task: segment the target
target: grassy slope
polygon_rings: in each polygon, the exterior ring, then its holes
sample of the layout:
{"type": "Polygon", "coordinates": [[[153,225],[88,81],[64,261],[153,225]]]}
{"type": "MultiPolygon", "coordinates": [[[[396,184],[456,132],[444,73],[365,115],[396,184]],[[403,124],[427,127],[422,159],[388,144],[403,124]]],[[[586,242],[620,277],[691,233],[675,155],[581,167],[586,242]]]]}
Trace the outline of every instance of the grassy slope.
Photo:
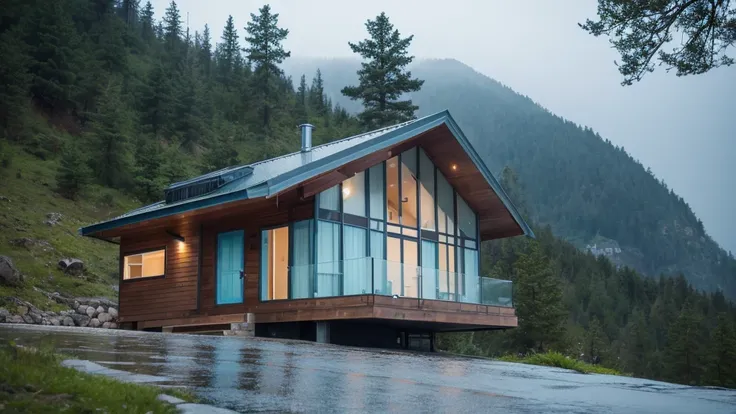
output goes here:
{"type": "Polygon", "coordinates": [[[510,362],[556,367],[573,370],[583,373],[614,375],[626,375],[614,369],[608,368],[598,365],[591,364],[571,358],[557,352],[550,351],[546,353],[534,354],[523,357],[519,357],[512,355],[504,356],[498,359],[503,361],[510,362]]]}
{"type": "MultiPolygon", "coordinates": [[[[0,347],[0,376],[3,380],[0,386],[0,412],[51,413],[63,412],[78,413],[93,413],[97,412],[116,413],[172,413],[177,412],[174,407],[156,400],[162,390],[155,386],[124,383],[108,378],[83,373],[60,365],[60,357],[47,351],[36,351],[17,348],[11,344],[0,347]]],[[[173,394],[185,400],[192,401],[193,397],[186,393],[166,390],[166,394],[173,394]]]]}
{"type": "MultiPolygon", "coordinates": [[[[0,307],[4,296],[17,296],[30,302],[42,309],[57,310],[62,308],[32,288],[74,296],[105,296],[115,300],[117,294],[112,287],[117,285],[117,245],[79,236],[77,231],[79,227],[114,216],[139,205],[137,201],[117,191],[94,186],[90,187],[75,201],[63,198],[54,191],[58,159],[43,160],[5,142],[3,152],[11,154],[12,159],[10,165],[0,169],[0,196],[7,197],[10,201],[0,200],[0,254],[10,256],[17,267],[25,276],[25,283],[20,289],[0,285],[0,307]],[[57,261],[63,257],[75,257],[85,261],[87,272],[81,277],[66,276],[57,267],[57,261]],[[36,246],[28,248],[11,244],[12,239],[29,238],[48,242],[48,246],[36,246]],[[44,223],[49,212],[61,213],[63,217],[57,225],[52,227],[44,223]]],[[[49,131],[63,137],[64,133],[49,131]]]]}

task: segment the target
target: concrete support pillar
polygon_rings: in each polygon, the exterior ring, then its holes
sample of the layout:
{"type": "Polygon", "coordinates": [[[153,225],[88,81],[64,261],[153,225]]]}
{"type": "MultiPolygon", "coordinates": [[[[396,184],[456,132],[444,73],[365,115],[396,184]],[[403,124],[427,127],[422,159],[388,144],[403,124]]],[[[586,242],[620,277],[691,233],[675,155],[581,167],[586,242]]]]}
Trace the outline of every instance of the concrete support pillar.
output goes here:
{"type": "Polygon", "coordinates": [[[238,323],[230,323],[230,331],[225,331],[222,333],[226,336],[236,336],[255,337],[255,318],[253,313],[246,313],[246,322],[238,323]]]}
{"type": "Polygon", "coordinates": [[[165,333],[173,333],[173,327],[162,327],[162,332],[165,333]]]}
{"type": "Polygon", "coordinates": [[[316,343],[330,343],[330,326],[329,322],[323,321],[317,321],[316,324],[316,343]]]}

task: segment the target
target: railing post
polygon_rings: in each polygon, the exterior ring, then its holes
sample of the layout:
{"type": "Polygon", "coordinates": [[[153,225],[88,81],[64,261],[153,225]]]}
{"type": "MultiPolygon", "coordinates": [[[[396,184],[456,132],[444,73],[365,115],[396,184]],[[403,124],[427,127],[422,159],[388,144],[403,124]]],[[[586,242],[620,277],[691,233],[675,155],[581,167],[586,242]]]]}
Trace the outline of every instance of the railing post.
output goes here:
{"type": "Polygon", "coordinates": [[[484,304],[483,297],[483,277],[479,275],[478,277],[479,289],[479,300],[481,304],[484,304]]]}

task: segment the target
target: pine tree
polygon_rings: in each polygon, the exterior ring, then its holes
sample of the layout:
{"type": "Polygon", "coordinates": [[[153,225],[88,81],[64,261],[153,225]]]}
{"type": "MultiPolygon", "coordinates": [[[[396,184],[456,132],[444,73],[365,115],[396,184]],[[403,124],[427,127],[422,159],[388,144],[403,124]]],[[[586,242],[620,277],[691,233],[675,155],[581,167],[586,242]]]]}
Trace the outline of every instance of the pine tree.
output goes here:
{"type": "Polygon", "coordinates": [[[74,200],[80,194],[90,181],[92,176],[92,172],[86,164],[84,157],[84,151],[77,145],[75,140],[71,140],[63,149],[59,167],[56,175],[57,191],[65,197],[74,200]]]}
{"type": "Polygon", "coordinates": [[[299,86],[297,90],[296,97],[296,106],[295,113],[296,111],[297,121],[300,123],[308,122],[307,107],[307,95],[308,91],[307,89],[305,76],[306,75],[302,74],[299,86]]]}
{"type": "Polygon", "coordinates": [[[144,131],[152,133],[155,137],[166,137],[173,132],[174,114],[175,108],[177,104],[172,85],[171,79],[166,69],[161,64],[157,64],[149,73],[145,88],[143,89],[140,104],[142,111],[140,115],[140,121],[144,131]]]}
{"type": "Polygon", "coordinates": [[[177,135],[179,136],[182,147],[192,152],[200,142],[206,141],[208,134],[205,120],[203,114],[204,105],[202,104],[204,91],[200,78],[200,73],[195,53],[188,53],[182,72],[179,78],[179,84],[176,89],[179,94],[175,111],[176,127],[177,135]]]}
{"type": "Polygon", "coordinates": [[[135,161],[136,165],[134,171],[134,183],[135,193],[141,201],[148,202],[157,200],[161,198],[162,192],[167,183],[162,174],[162,167],[165,161],[163,156],[163,152],[160,145],[156,139],[150,136],[145,136],[141,138],[136,146],[135,161]]]}
{"type": "Polygon", "coordinates": [[[21,131],[22,125],[22,116],[27,106],[27,91],[30,80],[27,72],[30,61],[26,53],[27,45],[22,41],[18,30],[12,29],[0,34],[0,56],[2,56],[2,63],[0,67],[0,137],[17,137],[21,131]]]}
{"type": "Polygon", "coordinates": [[[702,347],[703,335],[702,319],[699,312],[692,302],[688,300],[682,308],[677,319],[669,329],[667,350],[666,350],[670,379],[686,384],[696,384],[701,378],[703,363],[703,351],[702,347]]]}
{"type": "Polygon", "coordinates": [[[222,42],[219,45],[218,62],[218,68],[220,72],[220,81],[227,86],[232,86],[235,82],[236,75],[243,64],[242,60],[241,49],[239,44],[237,30],[235,27],[233,17],[229,15],[221,37],[222,42]]]}
{"type": "Polygon", "coordinates": [[[201,69],[203,74],[205,78],[209,78],[211,71],[212,49],[210,29],[206,23],[202,34],[199,49],[199,57],[198,64],[201,69]]]}
{"type": "Polygon", "coordinates": [[[67,2],[56,1],[39,4],[36,10],[35,25],[29,32],[26,42],[30,45],[35,45],[31,49],[30,53],[33,60],[30,69],[33,76],[31,87],[31,92],[37,101],[52,112],[62,112],[74,108],[73,101],[76,83],[78,38],[71,15],[65,6],[67,2]]]}
{"type": "Polygon", "coordinates": [[[290,52],[283,49],[282,43],[289,33],[288,29],[278,27],[278,13],[272,13],[269,5],[264,5],[259,11],[259,15],[251,14],[251,22],[247,22],[246,31],[248,35],[245,39],[249,45],[245,50],[248,60],[253,64],[256,84],[255,88],[260,96],[263,120],[262,127],[270,126],[271,112],[275,99],[274,95],[277,87],[276,80],[282,73],[278,65],[290,56],[290,52]]]}
{"type": "Polygon", "coordinates": [[[102,184],[112,187],[123,188],[129,183],[131,168],[129,135],[130,127],[130,117],[120,101],[118,85],[112,83],[103,91],[96,113],[92,115],[92,120],[86,134],[92,153],[91,162],[96,176],[102,184]]]}
{"type": "Polygon", "coordinates": [[[141,13],[141,25],[140,23],[141,36],[145,42],[150,44],[155,38],[155,29],[154,10],[152,4],[148,0],[141,13]]]}
{"type": "Polygon", "coordinates": [[[711,334],[708,367],[709,380],[718,385],[731,388],[736,387],[736,334],[734,331],[733,321],[725,314],[723,313],[718,315],[717,324],[711,334]]]}
{"type": "Polygon", "coordinates": [[[326,99],[324,92],[324,82],[322,78],[321,71],[318,67],[315,76],[312,81],[312,84],[309,90],[309,104],[316,114],[321,117],[325,116],[327,112],[326,99]]]}
{"type": "Polygon", "coordinates": [[[599,363],[605,358],[606,350],[606,345],[608,341],[600,323],[598,318],[592,317],[589,323],[585,339],[585,356],[588,361],[595,364],[599,363]]]}
{"type": "Polygon", "coordinates": [[[565,313],[562,307],[562,293],[559,280],[555,277],[548,259],[543,255],[537,243],[531,243],[529,253],[520,256],[515,264],[516,276],[514,283],[514,303],[519,322],[519,326],[515,333],[517,344],[524,350],[532,349],[541,352],[548,350],[560,341],[564,331],[563,323],[565,318],[565,313]]]}
{"type": "Polygon", "coordinates": [[[183,33],[181,15],[176,2],[172,0],[165,12],[163,19],[163,31],[164,41],[169,52],[175,59],[179,54],[182,44],[182,40],[181,40],[183,33]]]}
{"type": "Polygon", "coordinates": [[[368,20],[366,26],[370,37],[356,44],[348,42],[352,51],[360,55],[366,60],[358,72],[359,86],[347,86],[342,89],[342,94],[354,100],[363,101],[364,111],[358,115],[366,129],[373,129],[414,119],[414,113],[418,108],[409,100],[397,100],[405,93],[419,91],[424,80],[412,79],[410,71],[405,71],[405,67],[412,62],[414,56],[409,56],[408,49],[413,37],[401,38],[399,31],[394,29],[385,13],[381,13],[375,20],[368,20]]]}

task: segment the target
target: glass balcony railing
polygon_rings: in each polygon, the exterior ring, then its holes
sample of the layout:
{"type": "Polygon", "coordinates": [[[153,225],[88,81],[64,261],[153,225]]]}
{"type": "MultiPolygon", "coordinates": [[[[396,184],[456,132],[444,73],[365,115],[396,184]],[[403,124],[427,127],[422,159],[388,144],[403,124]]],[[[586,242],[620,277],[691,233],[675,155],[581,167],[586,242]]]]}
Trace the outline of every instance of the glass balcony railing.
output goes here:
{"type": "Polygon", "coordinates": [[[512,282],[474,275],[447,271],[368,257],[359,258],[290,267],[290,298],[293,299],[370,294],[449,301],[500,306],[513,306],[512,293],[512,282]]]}

